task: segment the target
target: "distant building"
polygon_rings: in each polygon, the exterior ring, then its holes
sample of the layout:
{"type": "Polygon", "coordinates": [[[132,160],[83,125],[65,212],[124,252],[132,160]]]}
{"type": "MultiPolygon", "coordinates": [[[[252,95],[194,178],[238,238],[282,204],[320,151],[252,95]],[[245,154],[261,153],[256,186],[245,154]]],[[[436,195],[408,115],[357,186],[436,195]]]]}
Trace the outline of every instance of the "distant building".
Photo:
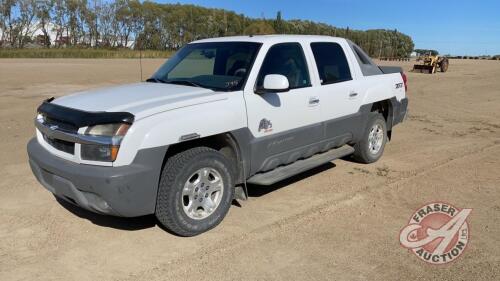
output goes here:
{"type": "Polygon", "coordinates": [[[40,25],[40,23],[38,23],[34,25],[36,27],[33,33],[33,37],[36,38],[35,40],[38,44],[38,40],[41,40],[42,45],[44,45],[44,40],[48,40],[49,44],[49,45],[53,46],[55,43],[57,36],[57,32],[56,32],[58,28],[57,26],[51,23],[47,24],[47,38],[45,38],[45,35],[40,25]]]}

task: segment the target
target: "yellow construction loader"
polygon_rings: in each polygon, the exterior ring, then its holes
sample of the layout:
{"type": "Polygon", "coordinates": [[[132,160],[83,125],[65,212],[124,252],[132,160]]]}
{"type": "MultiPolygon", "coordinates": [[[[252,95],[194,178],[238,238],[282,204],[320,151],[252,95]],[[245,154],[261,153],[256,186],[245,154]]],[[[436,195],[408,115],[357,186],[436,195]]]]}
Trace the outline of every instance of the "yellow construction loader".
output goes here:
{"type": "Polygon", "coordinates": [[[440,69],[441,72],[445,72],[448,70],[449,62],[448,58],[440,56],[434,56],[430,54],[426,54],[428,55],[419,56],[417,59],[417,64],[415,64],[413,68],[413,72],[433,74],[438,70],[436,69],[440,69]]]}

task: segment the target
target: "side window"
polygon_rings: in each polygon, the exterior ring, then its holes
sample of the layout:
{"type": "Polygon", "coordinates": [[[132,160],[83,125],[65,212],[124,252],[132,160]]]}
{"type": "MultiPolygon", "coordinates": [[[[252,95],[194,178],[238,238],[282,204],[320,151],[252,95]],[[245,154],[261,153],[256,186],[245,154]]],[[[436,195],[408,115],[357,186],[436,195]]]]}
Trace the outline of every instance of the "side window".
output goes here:
{"type": "Polygon", "coordinates": [[[335,43],[327,43],[319,42],[317,43],[311,43],[312,51],[315,59],[322,85],[336,83],[344,81],[352,80],[349,65],[346,58],[345,54],[342,48],[339,44],[335,43]]]}
{"type": "Polygon", "coordinates": [[[286,76],[288,79],[290,89],[306,87],[311,85],[306,60],[301,45],[298,43],[282,43],[272,46],[268,51],[261,67],[257,81],[257,88],[263,87],[264,77],[269,74],[280,74],[286,76]]]}

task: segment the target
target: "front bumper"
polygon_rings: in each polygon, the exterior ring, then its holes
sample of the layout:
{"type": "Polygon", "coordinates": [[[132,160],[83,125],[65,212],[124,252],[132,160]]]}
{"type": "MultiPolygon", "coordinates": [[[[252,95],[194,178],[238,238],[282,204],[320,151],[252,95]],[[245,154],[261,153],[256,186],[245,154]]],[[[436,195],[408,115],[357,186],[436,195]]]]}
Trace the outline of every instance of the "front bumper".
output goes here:
{"type": "Polygon", "coordinates": [[[38,143],[37,139],[33,138],[29,141],[27,148],[31,169],[39,182],[47,189],[58,197],[83,208],[97,213],[128,217],[140,216],[154,213],[155,209],[158,184],[164,156],[168,147],[160,147],[140,150],[131,165],[116,167],[97,166],[75,163],[58,157],[50,153],[38,143]]]}

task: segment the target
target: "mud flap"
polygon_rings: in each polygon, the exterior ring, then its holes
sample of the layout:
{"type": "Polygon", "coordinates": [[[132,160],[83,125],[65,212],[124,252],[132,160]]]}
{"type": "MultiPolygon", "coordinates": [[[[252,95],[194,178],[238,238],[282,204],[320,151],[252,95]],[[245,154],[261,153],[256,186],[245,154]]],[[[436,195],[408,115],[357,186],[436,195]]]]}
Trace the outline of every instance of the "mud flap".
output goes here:
{"type": "Polygon", "coordinates": [[[239,185],[235,187],[234,195],[234,199],[244,201],[246,201],[248,198],[247,192],[245,190],[244,186],[240,185],[239,185]]]}

